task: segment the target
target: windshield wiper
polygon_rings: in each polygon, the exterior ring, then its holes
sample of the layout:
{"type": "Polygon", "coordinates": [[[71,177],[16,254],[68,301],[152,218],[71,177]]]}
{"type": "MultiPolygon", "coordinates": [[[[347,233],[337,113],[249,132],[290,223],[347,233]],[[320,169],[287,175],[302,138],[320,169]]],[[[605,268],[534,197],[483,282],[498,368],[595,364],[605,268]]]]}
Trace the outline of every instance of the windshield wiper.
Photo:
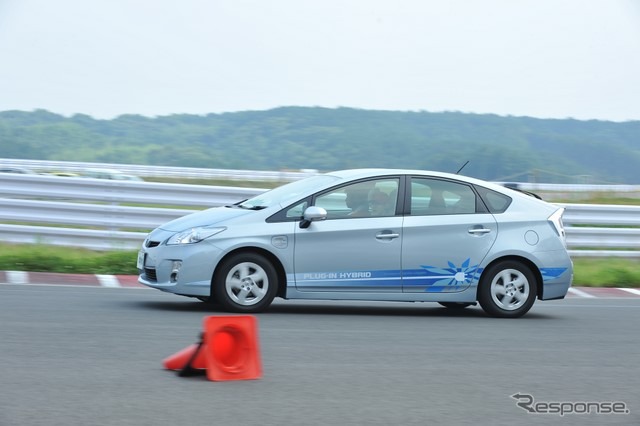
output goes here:
{"type": "Polygon", "coordinates": [[[262,205],[254,206],[247,206],[242,204],[238,204],[236,205],[228,206],[226,207],[240,208],[244,209],[257,211],[258,210],[266,209],[269,206],[260,206],[262,205]]]}
{"type": "Polygon", "coordinates": [[[248,200],[249,199],[246,199],[239,201],[231,205],[226,205],[223,207],[228,208],[244,208],[241,204],[248,200]]]}

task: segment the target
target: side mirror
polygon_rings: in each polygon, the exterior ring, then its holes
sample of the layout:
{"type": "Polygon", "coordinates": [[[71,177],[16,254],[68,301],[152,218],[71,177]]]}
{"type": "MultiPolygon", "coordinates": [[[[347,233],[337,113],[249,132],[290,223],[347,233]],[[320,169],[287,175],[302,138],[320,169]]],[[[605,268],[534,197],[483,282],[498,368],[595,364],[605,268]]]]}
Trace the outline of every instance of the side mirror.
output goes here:
{"type": "Polygon", "coordinates": [[[300,223],[300,228],[308,228],[313,221],[321,221],[326,219],[328,214],[324,208],[315,206],[309,206],[304,212],[302,221],[300,223]]]}

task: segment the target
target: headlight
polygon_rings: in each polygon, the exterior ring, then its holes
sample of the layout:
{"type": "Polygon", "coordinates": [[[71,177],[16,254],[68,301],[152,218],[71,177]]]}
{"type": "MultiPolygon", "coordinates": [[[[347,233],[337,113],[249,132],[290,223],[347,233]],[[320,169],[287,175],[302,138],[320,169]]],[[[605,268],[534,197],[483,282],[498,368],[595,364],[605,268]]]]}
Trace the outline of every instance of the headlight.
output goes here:
{"type": "Polygon", "coordinates": [[[175,234],[166,241],[166,245],[189,244],[197,243],[203,240],[219,233],[225,230],[227,228],[214,227],[196,227],[175,234]]]}

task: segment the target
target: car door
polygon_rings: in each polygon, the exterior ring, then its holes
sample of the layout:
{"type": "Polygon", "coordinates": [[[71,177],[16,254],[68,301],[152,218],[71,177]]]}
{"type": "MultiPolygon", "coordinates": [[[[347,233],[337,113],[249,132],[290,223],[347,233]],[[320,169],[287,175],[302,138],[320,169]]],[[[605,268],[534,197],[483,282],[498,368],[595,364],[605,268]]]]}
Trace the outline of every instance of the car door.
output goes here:
{"type": "Polygon", "coordinates": [[[461,182],[431,178],[413,177],[410,181],[407,195],[408,205],[403,227],[402,255],[403,285],[403,292],[459,292],[467,288],[481,273],[480,265],[495,241],[497,234],[497,224],[493,215],[487,212],[471,185],[461,182]]]}
{"type": "Polygon", "coordinates": [[[370,180],[332,189],[313,198],[313,205],[324,208],[327,212],[327,219],[323,221],[315,221],[305,228],[297,227],[295,233],[294,266],[296,287],[299,291],[316,292],[402,292],[401,272],[402,216],[396,213],[398,194],[399,178],[393,178],[370,180]],[[387,206],[381,206],[378,202],[387,202],[387,206]]]}

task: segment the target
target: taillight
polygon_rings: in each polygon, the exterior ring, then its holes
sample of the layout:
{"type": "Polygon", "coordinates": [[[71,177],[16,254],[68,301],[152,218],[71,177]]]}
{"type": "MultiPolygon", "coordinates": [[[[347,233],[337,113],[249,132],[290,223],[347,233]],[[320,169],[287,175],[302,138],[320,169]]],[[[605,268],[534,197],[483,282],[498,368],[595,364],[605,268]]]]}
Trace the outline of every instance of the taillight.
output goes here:
{"type": "Polygon", "coordinates": [[[554,212],[548,219],[549,222],[557,234],[563,241],[566,246],[566,236],[562,220],[562,216],[564,212],[565,208],[560,208],[554,212]]]}

